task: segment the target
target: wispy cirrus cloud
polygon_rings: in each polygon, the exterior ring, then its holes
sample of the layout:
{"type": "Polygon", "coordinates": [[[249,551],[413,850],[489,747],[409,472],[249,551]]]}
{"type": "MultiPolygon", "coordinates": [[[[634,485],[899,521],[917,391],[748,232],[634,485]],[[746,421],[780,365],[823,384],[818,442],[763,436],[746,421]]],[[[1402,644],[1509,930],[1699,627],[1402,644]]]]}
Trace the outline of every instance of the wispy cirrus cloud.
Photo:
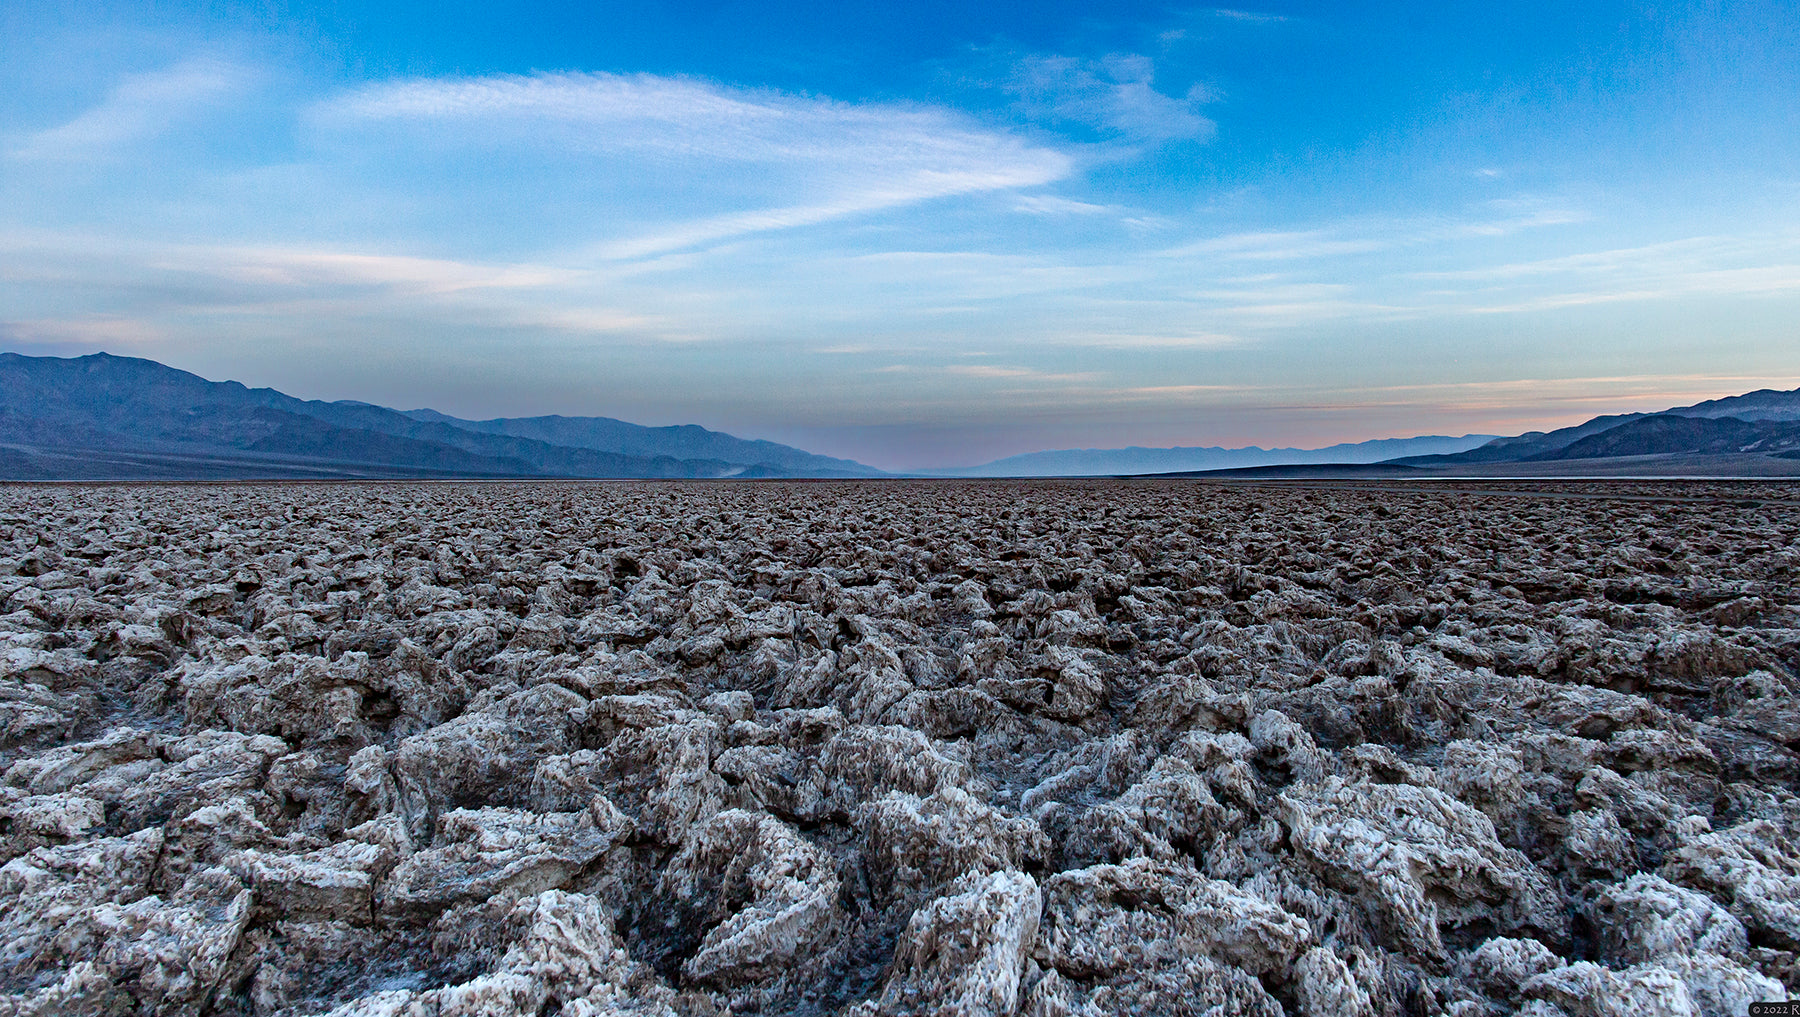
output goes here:
{"type": "Polygon", "coordinates": [[[576,270],[524,264],[483,264],[449,259],[317,249],[256,247],[228,248],[188,248],[177,248],[151,261],[150,265],[210,273],[247,284],[294,289],[335,288],[379,289],[399,294],[440,297],[482,290],[516,290],[541,288],[578,281],[585,274],[576,270]]]}
{"type": "Polygon", "coordinates": [[[1613,288],[1573,290],[1529,297],[1515,301],[1477,305],[1467,308],[1471,313],[1498,314],[1556,310],[1607,304],[1670,300],[1693,297],[1740,296],[1767,296],[1800,292],[1800,263],[1684,272],[1680,274],[1613,288]]]}
{"type": "MultiPolygon", "coordinates": [[[[957,392],[979,391],[991,396],[1009,397],[1076,390],[1104,377],[1104,371],[1057,371],[1016,364],[974,364],[907,362],[888,364],[870,371],[873,375],[920,376],[939,379],[941,384],[955,386],[957,392]]],[[[952,392],[942,391],[927,398],[932,400],[960,398],[952,392]]]]}
{"type": "Polygon", "coordinates": [[[182,332],[206,331],[221,320],[312,321],[387,319],[566,335],[598,335],[664,342],[689,342],[694,332],[652,311],[621,307],[616,295],[620,277],[593,270],[522,262],[489,262],[293,245],[175,243],[24,231],[0,232],[0,283],[93,294],[122,310],[112,314],[48,315],[10,322],[12,335],[40,342],[86,339],[100,343],[140,343],[182,332]]]}
{"type": "Polygon", "coordinates": [[[1213,97],[1203,86],[1195,85],[1179,96],[1165,94],[1154,86],[1155,68],[1152,59],[1138,54],[1111,54],[1097,60],[1061,55],[1031,55],[1018,61],[1005,87],[1025,114],[1046,122],[1077,124],[1123,142],[1152,144],[1178,140],[1211,138],[1217,125],[1199,111],[1213,97]]]}
{"type": "Polygon", "coordinates": [[[167,330],[139,318],[117,315],[95,314],[82,314],[59,318],[44,318],[17,320],[0,320],[0,336],[10,341],[33,346],[77,345],[82,346],[138,347],[156,343],[167,338],[167,330]]]}
{"type": "Polygon", "coordinates": [[[1247,345],[1248,341],[1245,337],[1217,331],[1188,329],[1173,327],[1165,330],[1128,332],[1098,329],[1074,331],[1046,336],[1044,342],[1049,345],[1062,345],[1095,349],[1126,350],[1208,350],[1225,349],[1247,345]]]}
{"type": "Polygon", "coordinates": [[[1036,194],[1019,196],[1012,204],[1013,211],[1042,216],[1073,215],[1120,215],[1125,211],[1122,207],[1084,202],[1053,195],[1036,194]]]}
{"type": "Polygon", "coordinates": [[[1214,8],[1207,12],[1217,17],[1238,21],[1256,23],[1279,23],[1291,20],[1288,16],[1271,13],[1224,8],[1214,8]]]}
{"type": "Polygon", "coordinates": [[[454,124],[456,145],[546,148],[568,158],[620,158],[637,161],[641,172],[694,180],[689,196],[704,204],[707,190],[720,191],[717,213],[685,217],[600,243],[593,250],[604,258],[637,258],[763,232],[795,228],[946,197],[1041,186],[1069,175],[1074,161],[1064,153],[994,129],[947,109],[900,103],[851,103],[768,90],[739,89],[697,79],[643,74],[559,73],[456,79],[417,79],[371,85],[322,103],[313,111],[317,123],[338,131],[373,124],[415,124],[438,130],[454,124]],[[745,208],[746,176],[757,205],[745,208]]]}
{"type": "Polygon", "coordinates": [[[588,271],[528,263],[501,263],[348,250],[321,246],[228,243],[182,243],[90,234],[29,230],[0,230],[0,279],[24,282],[67,283],[89,278],[101,268],[115,269],[122,284],[134,276],[155,276],[171,283],[179,278],[213,281],[240,293],[252,290],[273,294],[304,292],[379,291],[396,295],[438,297],[489,290],[533,290],[574,283],[594,274],[588,271]]]}
{"type": "MultiPolygon", "coordinates": [[[[1582,412],[1591,407],[1619,406],[1624,399],[1641,409],[1659,410],[1738,393],[1749,385],[1800,382],[1800,375],[1767,376],[1700,372],[1673,374],[1592,375],[1561,377],[1532,377],[1363,386],[1353,390],[1358,399],[1344,405],[1418,405],[1423,400],[1433,400],[1442,405],[1474,410],[1502,410],[1529,406],[1540,409],[1551,406],[1565,407],[1567,412],[1582,412]]],[[[1306,395],[1309,403],[1324,406],[1329,404],[1319,397],[1332,391],[1326,386],[1290,389],[1306,395]]]]}
{"type": "Polygon", "coordinates": [[[1220,260],[1293,261],[1370,254],[1478,238],[1501,238],[1536,229],[1585,222],[1589,214],[1566,204],[1527,197],[1486,201],[1457,216],[1360,217],[1311,229],[1240,232],[1200,239],[1160,251],[1163,256],[1184,258],[1203,257],[1220,260]]]}
{"type": "Polygon", "coordinates": [[[1702,236],[1633,247],[1605,249],[1457,269],[1408,272],[1405,279],[1443,284],[1429,296],[1473,314],[1495,314],[1548,311],[1597,305],[1726,296],[1756,297],[1800,292],[1800,237],[1789,233],[1730,237],[1702,236]]]}
{"type": "Polygon", "coordinates": [[[1374,236],[1346,236],[1331,231],[1310,230],[1306,231],[1274,231],[1233,234],[1189,243],[1163,252],[1166,256],[1183,257],[1209,255],[1224,260],[1275,261],[1296,260],[1375,252],[1394,246],[1394,239],[1374,236]]]}
{"type": "Polygon", "coordinates": [[[1800,248],[1800,238],[1691,237],[1655,244],[1599,250],[1524,261],[1507,262],[1467,269],[1415,272],[1410,276],[1416,279],[1497,283],[1536,277],[1590,277],[1606,275],[1643,277],[1647,273],[1663,275],[1711,267],[1723,259],[1766,255],[1800,248]]]}
{"type": "Polygon", "coordinates": [[[69,121],[19,138],[8,153],[15,159],[41,161],[103,158],[120,154],[127,145],[157,136],[184,118],[212,106],[241,90],[254,75],[247,67],[211,58],[194,58],[157,71],[127,75],[100,102],[69,121]]]}

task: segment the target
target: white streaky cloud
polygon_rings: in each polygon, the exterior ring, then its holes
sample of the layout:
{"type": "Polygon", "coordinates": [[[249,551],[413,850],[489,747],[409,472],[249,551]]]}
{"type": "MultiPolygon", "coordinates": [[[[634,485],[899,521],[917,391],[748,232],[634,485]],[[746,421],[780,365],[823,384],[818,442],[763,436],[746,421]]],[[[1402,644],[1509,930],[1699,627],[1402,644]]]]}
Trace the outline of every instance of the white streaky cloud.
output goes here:
{"type": "Polygon", "coordinates": [[[441,295],[408,294],[394,291],[356,294],[328,291],[310,291],[285,298],[199,299],[167,309],[185,321],[258,320],[268,323],[303,321],[322,322],[377,319],[434,329],[476,329],[535,341],[547,338],[605,337],[612,345],[676,345],[707,341],[710,337],[685,328],[659,315],[580,304],[595,295],[578,293],[557,294],[554,302],[523,300],[500,294],[472,292],[441,295]]]}
{"type": "Polygon", "coordinates": [[[1494,314],[1551,310],[1605,304],[1676,299],[1684,297],[1729,296],[1768,296],[1800,292],[1800,263],[1680,273],[1651,280],[1656,285],[1559,293],[1510,303],[1470,307],[1469,313],[1494,314]]]}
{"type": "Polygon", "coordinates": [[[209,271],[226,278],[258,285],[292,288],[372,287],[410,295],[439,296],[484,289],[535,289],[572,283],[589,274],[578,270],[529,265],[487,265],[444,259],[317,250],[266,248],[189,249],[150,263],[151,267],[209,271]]]}
{"type": "Polygon", "coordinates": [[[182,244],[84,234],[61,234],[30,230],[0,231],[0,278],[45,281],[73,281],[88,277],[72,271],[86,265],[90,273],[112,265],[125,272],[200,276],[274,291],[372,289],[407,295],[432,296],[487,290],[525,290],[569,287],[596,277],[594,270],[527,263],[492,263],[322,248],[229,244],[182,244]]]}
{"type": "Polygon", "coordinates": [[[1052,195],[1020,195],[1014,201],[1012,207],[1014,211],[1036,215],[1094,215],[1119,212],[1119,207],[1084,202],[1052,195]]]}
{"type": "Polygon", "coordinates": [[[79,317],[0,321],[0,335],[24,342],[43,343],[75,343],[102,346],[148,346],[162,342],[169,337],[165,330],[151,323],[135,318],[106,315],[84,315],[79,317]]]}
{"type": "Polygon", "coordinates": [[[1250,344],[1245,338],[1225,333],[1206,331],[1177,331],[1164,332],[1103,332],[1069,333],[1044,338],[1046,343],[1061,346],[1124,350],[1145,349],[1179,349],[1202,350],[1235,348],[1250,344]]]}
{"type": "Polygon", "coordinates": [[[1351,292],[1351,286],[1342,283],[1271,281],[1262,284],[1230,288],[1220,288],[1194,291],[1193,297],[1232,304],[1281,302],[1286,303],[1306,303],[1341,299],[1351,292]]]}
{"type": "Polygon", "coordinates": [[[1478,314],[1547,311],[1596,305],[1688,298],[1776,296],[1800,290],[1800,237],[1790,233],[1743,237],[1700,236],[1636,247],[1600,250],[1466,269],[1413,272],[1401,278],[1444,283],[1450,287],[1430,293],[1439,307],[1478,314]]]}
{"type": "MultiPolygon", "coordinates": [[[[1446,230],[1449,239],[1461,236],[1508,237],[1523,230],[1542,227],[1574,224],[1588,221],[1591,217],[1585,212],[1557,207],[1527,208],[1512,211],[1510,202],[1491,203],[1501,215],[1449,225],[1446,230]]],[[[1420,239],[1440,239],[1428,234],[1420,239]]]]}
{"type": "Polygon", "coordinates": [[[264,245],[169,243],[137,238],[29,230],[0,230],[0,279],[48,282],[75,282],[109,270],[133,274],[152,273],[167,276],[197,276],[269,290],[335,290],[363,288],[430,296],[488,289],[535,289],[570,284],[593,275],[592,271],[524,263],[492,264],[450,259],[315,248],[264,245]]]}
{"type": "Polygon", "coordinates": [[[1223,392],[1236,392],[1252,390],[1249,386],[1231,385],[1181,384],[1177,385],[1142,386],[1109,390],[1106,394],[1124,398],[1134,397],[1147,398],[1208,394],[1223,392]]]}
{"type": "Polygon", "coordinates": [[[1215,123],[1198,111],[1212,97],[1198,84],[1180,98],[1155,90],[1153,61],[1137,54],[1113,54],[1097,61],[1057,55],[1037,55],[1019,61],[1006,89],[1017,97],[1017,105],[1029,116],[1051,122],[1071,122],[1104,132],[1126,142],[1155,144],[1177,140],[1210,138],[1216,129],[1215,123]]]}
{"type": "MultiPolygon", "coordinates": [[[[945,376],[991,381],[1015,382],[1040,387],[1046,385],[1063,385],[1089,381],[1099,376],[1094,372],[1048,372],[1025,366],[982,364],[892,364],[875,369],[872,373],[945,376]]],[[[1001,391],[1019,391],[1012,388],[1001,391]]]]}
{"type": "Polygon", "coordinates": [[[1462,270],[1429,271],[1412,273],[1409,278],[1425,280],[1500,282],[1543,276],[1585,276],[1626,274],[1641,277],[1646,271],[1664,274],[1706,266],[1724,258],[1759,255],[1786,247],[1789,251],[1800,247],[1791,237],[1782,242],[1747,242],[1743,239],[1715,237],[1692,237],[1678,240],[1629,248],[1608,249],[1462,270]]]}
{"type": "Polygon", "coordinates": [[[11,157],[22,160],[72,160],[119,156],[128,145],[157,136],[185,117],[240,92],[251,76],[247,68],[213,59],[191,59],[159,71],[125,75],[103,101],[68,122],[25,136],[10,148],[11,157]]]}
{"type": "Polygon", "coordinates": [[[1121,224],[1133,233],[1139,235],[1160,232],[1165,232],[1175,226],[1175,221],[1166,217],[1149,215],[1135,215],[1125,217],[1120,220],[1121,224]]]}
{"type": "Polygon", "coordinates": [[[1509,236],[1526,230],[1585,222],[1592,218],[1585,212],[1528,198],[1491,200],[1480,204],[1465,215],[1434,217],[1361,217],[1310,230],[1245,232],[1201,239],[1157,252],[1163,257],[1256,261],[1277,261],[1323,259],[1384,252],[1476,237],[1496,238],[1509,236]]]}
{"type": "Polygon", "coordinates": [[[955,251],[894,250],[834,259],[815,270],[827,271],[840,280],[852,280],[881,288],[931,294],[943,307],[993,304],[998,301],[1036,295],[1063,298],[1100,289],[1109,284],[1131,279],[1134,270],[1128,266],[1084,263],[1072,264],[1038,253],[1029,255],[955,251]]]}
{"type": "Polygon", "coordinates": [[[619,279],[593,270],[526,263],[496,263],[298,247],[183,244],[77,235],[58,236],[29,231],[0,232],[0,281],[55,288],[109,288],[129,302],[148,290],[166,294],[144,309],[143,319],[37,315],[14,326],[20,337],[149,340],[181,331],[173,322],[240,320],[325,322],[346,319],[385,319],[532,333],[605,336],[620,341],[683,343],[705,338],[701,332],[654,309],[619,299],[619,279]]]}
{"type": "Polygon", "coordinates": [[[894,173],[888,180],[867,182],[826,203],[737,212],[684,222],[670,228],[619,241],[606,242],[592,247],[592,253],[607,260],[633,260],[725,241],[752,234],[816,225],[847,217],[959,194],[1033,186],[1047,182],[1034,172],[1004,165],[956,172],[920,168],[906,174],[894,173]]]}
{"type": "MultiPolygon", "coordinates": [[[[1800,382],[1800,375],[1787,376],[1745,375],[1706,373],[1605,375],[1514,378],[1456,382],[1438,382],[1358,387],[1357,392],[1389,393],[1453,392],[1460,401],[1472,392],[1499,392],[1497,403],[1501,405],[1517,400],[1520,392],[1567,400],[1603,402],[1624,395],[1634,398],[1659,398],[1697,402],[1727,394],[1737,394],[1743,385],[1800,382]]],[[[1322,387],[1312,391],[1331,391],[1322,387]]]]}
{"type": "Polygon", "coordinates": [[[1363,320],[1394,320],[1417,317],[1419,313],[1415,307],[1367,301],[1321,301],[1245,304],[1222,308],[1221,312],[1240,319],[1244,323],[1254,323],[1266,328],[1292,327],[1338,321],[1363,320]]]}
{"type": "Polygon", "coordinates": [[[1800,376],[1665,375],[1517,378],[1462,382],[1366,386],[1262,384],[1182,384],[1121,386],[1066,393],[1071,404],[1161,406],[1171,409],[1202,407],[1222,410],[1243,406],[1274,414],[1362,414],[1384,410],[1445,417],[1445,433],[1453,433],[1452,420],[1488,433],[1509,433],[1566,426],[1602,413],[1637,411],[1652,412],[1741,392],[1752,387],[1782,387],[1800,383],[1800,376]]]}
{"type": "MultiPolygon", "coordinates": [[[[455,126],[451,134],[439,132],[432,143],[466,146],[536,146],[570,157],[649,159],[646,174],[712,173],[716,180],[754,180],[779,195],[774,203],[746,210],[742,197],[721,198],[723,209],[596,245],[590,253],[610,259],[635,259],[762,232],[790,229],[950,196],[1039,187],[1067,176],[1075,165],[1069,155],[990,128],[948,109],[897,103],[851,103],[766,90],[736,89],[695,79],[642,74],[558,73],[461,79],[420,79],[373,85],[327,101],[313,111],[317,123],[341,131],[384,122],[455,126]]],[[[688,196],[704,202],[704,185],[688,196]]]]}
{"type": "Polygon", "coordinates": [[[1222,285],[1186,291],[1186,298],[1209,303],[1211,313],[1225,319],[1230,327],[1250,328],[1260,333],[1269,329],[1310,325],[1333,321],[1368,320],[1393,320],[1415,316],[1418,308],[1363,296],[1361,287],[1346,283],[1304,281],[1285,276],[1229,280],[1236,285],[1222,285]]]}
{"type": "Polygon", "coordinates": [[[506,308],[500,322],[513,328],[534,328],[576,334],[608,334],[630,332],[652,335],[659,342],[675,344],[704,341],[704,337],[691,333],[672,330],[657,318],[649,315],[627,313],[602,307],[545,308],[530,306],[506,308]]]}
{"type": "Polygon", "coordinates": [[[459,79],[416,79],[368,86],[324,103],[317,112],[327,118],[428,121],[509,121],[576,129],[557,133],[559,145],[578,138],[594,148],[659,148],[678,154],[748,162],[810,159],[875,161],[902,158],[908,165],[965,159],[971,154],[1023,153],[1035,151],[1017,138],[988,130],[946,109],[903,104],[851,103],[766,90],[734,89],[693,78],[572,72],[459,79]]]}
{"type": "Polygon", "coordinates": [[[1544,421],[1550,426],[1562,426],[1604,412],[1623,412],[1633,408],[1655,411],[1738,393],[1752,387],[1778,387],[1800,384],[1800,376],[1701,374],[1508,378],[1477,381],[1355,386],[1234,383],[1230,384],[1185,383],[1104,387],[1068,392],[1070,399],[1086,403],[1165,403],[1171,406],[1200,404],[1218,407],[1251,404],[1265,410],[1319,412],[1394,409],[1477,411],[1552,411],[1566,419],[1544,421]]]}
{"type": "Polygon", "coordinates": [[[1496,414],[1482,429],[1494,433],[1513,433],[1522,429],[1548,429],[1569,425],[1603,413],[1654,412],[1744,392],[1748,388],[1781,387],[1800,382],[1800,376],[1695,374],[1505,378],[1477,381],[1352,387],[1306,386],[1267,389],[1289,405],[1314,411],[1388,409],[1457,414],[1496,414]]]}
{"type": "Polygon", "coordinates": [[[1222,408],[1249,401],[1264,392],[1263,387],[1232,384],[1169,384],[1094,388],[1077,393],[1068,393],[1070,404],[1093,408],[1126,407],[1151,410],[1155,412],[1182,412],[1200,408],[1222,408]]]}
{"type": "Polygon", "coordinates": [[[1031,368],[994,365],[949,365],[940,369],[945,373],[970,377],[989,378],[1013,378],[1040,377],[1041,373],[1031,368]]]}
{"type": "Polygon", "coordinates": [[[1235,234],[1199,241],[1161,252],[1166,257],[1210,256],[1221,259],[1242,260],[1296,260],[1378,252],[1394,246],[1392,240],[1369,237],[1339,237],[1324,231],[1275,231],[1235,234]]]}
{"type": "Polygon", "coordinates": [[[1256,23],[1279,23],[1291,20],[1289,16],[1270,13],[1247,11],[1235,9],[1219,8],[1214,8],[1209,12],[1216,16],[1232,20],[1256,23]]]}

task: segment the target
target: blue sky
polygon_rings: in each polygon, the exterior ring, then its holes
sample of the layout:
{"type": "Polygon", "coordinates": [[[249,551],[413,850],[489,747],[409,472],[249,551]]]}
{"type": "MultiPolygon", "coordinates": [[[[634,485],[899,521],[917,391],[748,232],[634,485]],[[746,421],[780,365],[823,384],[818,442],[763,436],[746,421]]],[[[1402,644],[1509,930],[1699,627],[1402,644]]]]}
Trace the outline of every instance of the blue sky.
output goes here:
{"type": "Polygon", "coordinates": [[[1039,448],[1185,444],[1308,445],[1424,433],[1509,432],[1800,381],[1800,10],[1792,3],[1273,3],[1235,9],[1152,4],[834,4],[110,3],[0,2],[0,347],[62,356],[103,349],[309,397],[346,398],[474,416],[593,413],[653,424],[691,422],[896,468],[961,465],[1039,448]]]}

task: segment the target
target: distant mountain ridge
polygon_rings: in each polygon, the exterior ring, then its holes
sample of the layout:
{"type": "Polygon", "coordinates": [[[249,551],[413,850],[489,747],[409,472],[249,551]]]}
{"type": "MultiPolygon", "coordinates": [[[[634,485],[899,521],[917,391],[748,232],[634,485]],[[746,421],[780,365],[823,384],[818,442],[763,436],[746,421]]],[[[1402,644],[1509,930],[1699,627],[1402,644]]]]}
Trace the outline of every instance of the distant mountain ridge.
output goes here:
{"type": "Polygon", "coordinates": [[[1763,389],[1740,395],[1704,401],[1690,406],[1668,410],[1664,413],[1682,416],[1715,418],[1730,417],[1751,421],[1800,421],[1800,388],[1789,391],[1763,389]]]}
{"type": "Polygon", "coordinates": [[[464,428],[444,419],[424,419],[368,403],[301,400],[269,388],[251,389],[236,382],[216,382],[148,360],[99,354],[75,358],[35,357],[0,352],[0,477],[15,479],[218,479],[244,477],[499,477],[690,478],[880,475],[872,468],[765,442],[749,442],[697,428],[708,450],[725,450],[728,456],[626,453],[592,446],[572,447],[530,437],[464,428]],[[780,463],[748,457],[765,452],[780,463]]]}
{"type": "Polygon", "coordinates": [[[1573,427],[1496,439],[1478,447],[1457,453],[1398,457],[1384,462],[1412,467],[1443,468],[1485,464],[1529,463],[1650,456],[1768,456],[1791,459],[1800,454],[1800,389],[1781,391],[1765,389],[1657,412],[1600,416],[1573,427]]]}
{"type": "Polygon", "coordinates": [[[1314,449],[1151,449],[1069,450],[1016,456],[960,472],[987,475],[1136,475],[1276,480],[1531,476],[1652,476],[1767,477],[1800,475],[1800,389],[1784,391],[1765,389],[1657,412],[1604,415],[1567,428],[1502,437],[1391,439],[1314,449]],[[1440,449],[1421,450],[1436,442],[1440,449]]]}
{"type": "Polygon", "coordinates": [[[792,469],[812,475],[835,472],[844,476],[880,476],[881,472],[858,462],[819,455],[769,441],[743,439],[695,425],[651,427],[603,417],[569,417],[557,415],[479,420],[460,419],[427,408],[403,412],[418,421],[443,423],[466,430],[536,440],[565,447],[601,450],[633,455],[715,459],[733,463],[792,469]]]}
{"type": "Polygon", "coordinates": [[[1681,414],[1659,414],[1643,417],[1581,438],[1562,448],[1534,457],[1537,461],[1676,454],[1710,455],[1787,453],[1800,449],[1800,421],[1748,421],[1734,417],[1694,417],[1681,414]]]}
{"type": "Polygon", "coordinates": [[[1355,463],[1368,464],[1402,457],[1463,452],[1492,441],[1493,435],[1469,435],[1458,437],[1436,436],[1378,439],[1314,449],[1245,447],[1241,448],[1195,447],[1088,449],[1053,450],[1016,455],[973,467],[928,472],[940,476],[1093,476],[1134,475],[1272,466],[1355,463]]]}

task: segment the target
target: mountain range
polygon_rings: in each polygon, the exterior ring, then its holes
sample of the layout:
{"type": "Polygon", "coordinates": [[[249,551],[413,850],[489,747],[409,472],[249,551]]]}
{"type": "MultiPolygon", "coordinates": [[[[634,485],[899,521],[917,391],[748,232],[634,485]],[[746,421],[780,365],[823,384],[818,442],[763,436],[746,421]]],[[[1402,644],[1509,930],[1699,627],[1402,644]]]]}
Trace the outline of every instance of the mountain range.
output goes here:
{"type": "Polygon", "coordinates": [[[361,402],[302,400],[268,388],[250,389],[236,382],[213,382],[153,361],[99,354],[75,358],[35,357],[0,352],[0,476],[9,479],[168,479],[446,477],[722,478],[727,477],[863,477],[883,475],[872,467],[763,441],[748,441],[698,427],[649,428],[603,418],[542,417],[519,420],[465,421],[424,409],[406,413],[361,402]]]}
{"type": "Polygon", "coordinates": [[[1208,471],[1233,468],[1309,464],[1368,464],[1401,457],[1455,453],[1479,447],[1496,436],[1471,434],[1459,437],[1433,436],[1383,439],[1339,444],[1317,449],[1243,447],[1239,448],[1177,446],[1168,448],[1132,447],[1113,449],[1077,449],[1042,451],[1011,456],[978,466],[929,472],[936,476],[991,477],[1106,476],[1208,471]]]}
{"type": "MultiPolygon", "coordinates": [[[[872,467],[767,441],[743,439],[694,425],[647,427],[609,418],[548,416],[466,420],[428,409],[401,411],[361,402],[302,400],[271,389],[210,380],[148,360],[99,354],[64,359],[0,353],[0,480],[96,480],[438,478],[840,478],[890,476],[872,467]]],[[[1190,447],[1044,451],[1010,457],[976,467],[932,472],[932,476],[1355,476],[1800,475],[1800,391],[1758,391],[1662,411],[1601,416],[1572,427],[1507,437],[1476,435],[1382,439],[1317,449],[1190,447]]]]}
{"type": "Polygon", "coordinates": [[[1144,475],[1291,478],[1402,476],[1562,475],[1800,475],[1800,391],[1763,390],[1655,412],[1599,416],[1572,427],[1513,436],[1473,435],[1381,439],[1316,449],[1188,447],[1053,450],[1016,455],[973,467],[932,472],[939,476],[1115,476],[1144,475]]]}
{"type": "Polygon", "coordinates": [[[1538,474],[1564,474],[1590,468],[1606,473],[1632,472],[1677,475],[1734,473],[1738,475],[1800,474],[1800,391],[1762,390],[1653,413],[1600,416],[1573,427],[1495,439],[1475,448],[1456,453],[1399,457],[1384,465],[1476,475],[1500,470],[1538,474]]]}
{"type": "Polygon", "coordinates": [[[777,471],[786,470],[797,476],[879,476],[882,472],[852,460],[829,458],[765,440],[746,440],[695,425],[648,427],[609,418],[549,416],[472,421],[453,417],[428,409],[406,411],[406,415],[421,421],[447,424],[464,430],[533,440],[560,446],[651,458],[664,457],[721,461],[777,471]]]}

